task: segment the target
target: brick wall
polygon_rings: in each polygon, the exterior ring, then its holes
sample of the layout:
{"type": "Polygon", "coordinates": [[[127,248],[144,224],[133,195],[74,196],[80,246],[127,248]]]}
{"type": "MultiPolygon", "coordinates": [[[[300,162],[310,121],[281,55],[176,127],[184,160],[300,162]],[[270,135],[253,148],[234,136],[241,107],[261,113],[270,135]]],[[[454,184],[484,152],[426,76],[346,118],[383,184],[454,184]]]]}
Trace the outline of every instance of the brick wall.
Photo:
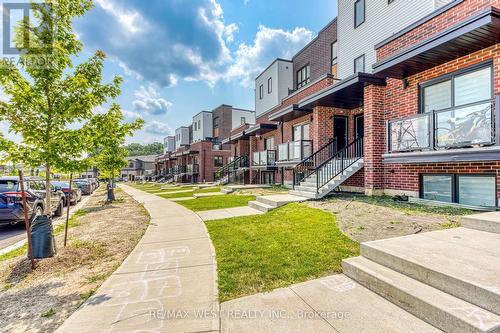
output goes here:
{"type": "MultiPolygon", "coordinates": [[[[388,79],[387,86],[379,89],[371,86],[365,88],[365,133],[365,184],[367,189],[375,189],[382,188],[390,190],[411,191],[416,193],[419,189],[419,178],[421,173],[496,173],[499,177],[500,162],[450,163],[414,164],[388,164],[380,165],[380,155],[386,151],[386,134],[385,121],[418,114],[419,83],[487,61],[492,61],[494,72],[494,95],[500,95],[500,43],[488,48],[476,52],[422,72],[407,78],[409,85],[405,90],[401,80],[393,79],[388,79]],[[379,98],[384,105],[377,105],[373,101],[379,98]]],[[[497,181],[500,185],[500,176],[497,181]]]]}
{"type": "MultiPolygon", "coordinates": [[[[214,176],[215,172],[221,167],[216,167],[214,164],[214,156],[222,156],[224,165],[228,163],[228,160],[231,155],[231,150],[213,150],[213,144],[208,141],[199,141],[201,142],[194,143],[191,147],[191,149],[198,152],[197,156],[199,165],[199,171],[198,182],[211,182],[215,181],[214,176]]],[[[188,164],[193,163],[193,156],[190,156],[188,164]]]]}
{"type": "Polygon", "coordinates": [[[402,36],[384,45],[377,49],[377,60],[380,61],[393,55],[399,53],[403,50],[424,40],[463,21],[467,18],[491,6],[500,8],[500,0],[464,0],[462,3],[450,9],[410,31],[402,36]]]}
{"type": "Polygon", "coordinates": [[[321,77],[323,74],[331,72],[331,44],[337,40],[337,22],[335,19],[323,29],[313,41],[293,57],[294,79],[294,87],[297,87],[297,71],[299,70],[308,64],[310,65],[310,78],[311,82],[321,77]]]}

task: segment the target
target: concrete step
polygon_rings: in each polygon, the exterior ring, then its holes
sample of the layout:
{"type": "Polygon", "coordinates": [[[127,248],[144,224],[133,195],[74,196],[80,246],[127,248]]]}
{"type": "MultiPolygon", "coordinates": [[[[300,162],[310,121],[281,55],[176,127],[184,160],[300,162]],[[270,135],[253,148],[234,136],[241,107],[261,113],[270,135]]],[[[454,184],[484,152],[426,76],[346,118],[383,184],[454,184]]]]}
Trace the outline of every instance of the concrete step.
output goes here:
{"type": "Polygon", "coordinates": [[[290,194],[292,195],[304,197],[310,199],[317,199],[317,193],[307,192],[294,190],[290,190],[289,193],[290,194]]]}
{"type": "Polygon", "coordinates": [[[287,194],[283,194],[285,195],[277,195],[259,196],[257,197],[257,201],[270,206],[277,208],[281,207],[289,203],[296,202],[302,202],[307,200],[308,198],[304,197],[287,194]]]}
{"type": "Polygon", "coordinates": [[[250,201],[248,204],[249,207],[260,211],[265,213],[275,209],[275,207],[265,204],[261,202],[255,201],[250,201]]]}
{"type": "Polygon", "coordinates": [[[473,215],[463,217],[461,221],[462,226],[467,228],[479,230],[494,233],[500,234],[500,212],[487,212],[489,213],[484,213],[473,215]]]}
{"type": "Polygon", "coordinates": [[[316,186],[308,186],[301,184],[300,186],[296,186],[295,189],[296,191],[305,192],[317,193],[317,189],[316,186]]]}
{"type": "Polygon", "coordinates": [[[222,193],[229,194],[233,193],[235,190],[230,188],[223,188],[221,191],[222,193]]]}
{"type": "Polygon", "coordinates": [[[358,257],[344,260],[342,264],[344,273],[351,278],[392,302],[410,313],[436,327],[446,332],[500,332],[500,317],[497,315],[451,295],[388,268],[363,257],[358,257]]]}
{"type": "Polygon", "coordinates": [[[500,235],[463,228],[458,228],[409,236],[364,243],[360,246],[362,256],[396,271],[490,311],[500,315],[500,246],[500,235]]]}

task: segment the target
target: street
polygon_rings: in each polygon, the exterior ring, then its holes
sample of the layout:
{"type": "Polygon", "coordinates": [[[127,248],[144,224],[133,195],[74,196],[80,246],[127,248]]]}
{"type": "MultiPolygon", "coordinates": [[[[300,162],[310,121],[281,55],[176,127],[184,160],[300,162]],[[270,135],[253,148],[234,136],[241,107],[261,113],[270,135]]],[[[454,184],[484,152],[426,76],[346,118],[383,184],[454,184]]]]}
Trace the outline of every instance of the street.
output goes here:
{"type": "MultiPolygon", "coordinates": [[[[0,255],[8,252],[13,249],[8,248],[26,239],[26,232],[25,228],[24,223],[20,223],[14,226],[8,225],[0,225],[0,255]]],[[[85,196],[77,205],[71,206],[70,211],[70,218],[72,214],[84,206],[91,196],[85,196]]],[[[66,211],[67,207],[65,207],[64,214],[63,216],[53,219],[54,226],[64,222],[66,217],[66,211]]]]}

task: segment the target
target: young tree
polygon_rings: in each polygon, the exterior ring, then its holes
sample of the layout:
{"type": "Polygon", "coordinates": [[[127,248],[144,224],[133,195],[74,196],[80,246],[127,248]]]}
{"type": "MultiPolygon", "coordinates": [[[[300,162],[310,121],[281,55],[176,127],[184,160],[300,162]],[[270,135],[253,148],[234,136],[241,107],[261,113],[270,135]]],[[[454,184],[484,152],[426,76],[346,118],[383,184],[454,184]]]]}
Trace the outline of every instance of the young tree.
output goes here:
{"type": "Polygon", "coordinates": [[[25,17],[16,30],[16,45],[21,51],[19,66],[3,60],[0,70],[0,85],[10,100],[0,104],[0,120],[7,120],[13,132],[22,135],[23,141],[18,145],[20,151],[30,151],[29,156],[23,155],[23,162],[32,165],[43,165],[45,169],[47,213],[51,215],[51,205],[50,176],[53,168],[65,170],[75,168],[74,161],[83,159],[88,148],[88,133],[83,125],[92,119],[96,107],[119,95],[121,78],[115,77],[111,83],[102,84],[102,73],[105,54],[99,50],[89,59],[74,67],[72,58],[77,57],[82,50],[83,46],[76,36],[72,28],[72,20],[85,14],[92,6],[92,0],[46,0],[42,3],[32,2],[32,12],[38,23],[32,22],[25,17]]]}
{"type": "Polygon", "coordinates": [[[118,105],[114,104],[105,114],[96,115],[89,124],[88,131],[92,133],[95,155],[95,164],[101,172],[101,175],[110,180],[109,185],[113,192],[110,200],[114,200],[114,182],[116,175],[121,169],[127,165],[126,157],[128,156],[128,151],[122,147],[126,140],[127,136],[131,136],[134,132],[142,127],[144,122],[141,118],[131,123],[123,123],[123,115],[118,105]]]}

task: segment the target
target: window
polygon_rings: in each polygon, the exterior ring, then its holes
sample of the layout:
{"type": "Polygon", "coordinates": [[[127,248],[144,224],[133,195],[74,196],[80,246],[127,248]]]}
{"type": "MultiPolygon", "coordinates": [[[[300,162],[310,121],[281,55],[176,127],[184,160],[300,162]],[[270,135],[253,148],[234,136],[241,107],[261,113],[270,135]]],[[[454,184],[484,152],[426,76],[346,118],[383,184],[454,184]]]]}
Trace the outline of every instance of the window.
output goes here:
{"type": "Polygon", "coordinates": [[[264,86],[262,85],[260,85],[259,90],[259,98],[262,100],[264,96],[264,86]]]}
{"type": "Polygon", "coordinates": [[[388,0],[388,4],[390,4],[394,2],[394,0],[388,0]]]}
{"type": "Polygon", "coordinates": [[[197,122],[195,122],[193,128],[194,126],[194,131],[197,131],[197,122]]]}
{"type": "Polygon", "coordinates": [[[272,78],[271,76],[268,80],[268,94],[272,93],[272,78]]]}
{"type": "Polygon", "coordinates": [[[246,123],[246,118],[245,117],[241,117],[241,125],[247,124],[246,123]]]}
{"type": "Polygon", "coordinates": [[[431,200],[475,206],[492,207],[497,207],[496,175],[452,174],[439,175],[425,174],[421,176],[421,198],[431,200]]]}
{"type": "Polygon", "coordinates": [[[338,44],[339,43],[335,42],[331,44],[331,73],[335,79],[338,75],[338,71],[337,67],[338,67],[337,63],[338,51],[338,44]]]}
{"type": "Polygon", "coordinates": [[[460,107],[485,101],[488,101],[493,98],[492,83],[492,69],[490,64],[484,66],[483,64],[480,68],[474,67],[465,71],[461,71],[447,75],[437,79],[433,80],[429,83],[425,83],[420,86],[421,92],[421,99],[420,112],[438,111],[454,107],[460,107]]]}
{"type": "Polygon", "coordinates": [[[304,123],[306,124],[302,124],[294,126],[292,134],[293,136],[292,140],[294,141],[309,140],[310,138],[310,124],[308,123],[304,123]]]}
{"type": "Polygon", "coordinates": [[[201,129],[201,120],[198,120],[198,129],[201,129]]]}
{"type": "Polygon", "coordinates": [[[275,148],[275,142],[274,137],[275,136],[264,139],[265,150],[274,150],[275,148]]]}
{"type": "Polygon", "coordinates": [[[310,83],[310,65],[308,64],[297,71],[297,89],[299,89],[305,86],[309,83],[310,83]]]}
{"type": "Polygon", "coordinates": [[[354,60],[354,73],[366,72],[365,71],[365,56],[363,53],[363,55],[359,57],[354,60]]]}
{"type": "Polygon", "coordinates": [[[361,24],[365,22],[365,0],[358,0],[355,2],[354,15],[355,28],[359,27],[361,24]]]}
{"type": "Polygon", "coordinates": [[[217,167],[222,167],[223,165],[223,156],[215,156],[214,159],[214,166],[217,167]]]}

